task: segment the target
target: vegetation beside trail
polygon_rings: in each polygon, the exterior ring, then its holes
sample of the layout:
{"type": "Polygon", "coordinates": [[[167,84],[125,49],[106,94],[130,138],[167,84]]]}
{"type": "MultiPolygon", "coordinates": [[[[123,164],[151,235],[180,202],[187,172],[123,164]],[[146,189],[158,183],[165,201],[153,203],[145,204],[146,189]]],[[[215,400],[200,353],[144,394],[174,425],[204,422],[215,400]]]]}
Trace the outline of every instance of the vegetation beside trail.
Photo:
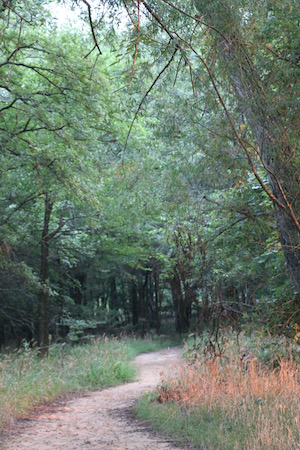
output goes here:
{"type": "Polygon", "coordinates": [[[240,347],[235,340],[230,340],[221,347],[221,356],[208,357],[208,346],[197,344],[197,350],[187,352],[187,361],[176,370],[164,375],[156,392],[145,396],[140,400],[136,408],[136,412],[139,418],[149,420],[153,427],[184,441],[189,440],[195,448],[216,449],[296,449],[300,439],[300,394],[299,347],[290,342],[277,342],[281,355],[273,353],[276,343],[272,342],[275,338],[256,341],[256,349],[254,339],[248,341],[243,337],[240,347]]]}
{"type": "Polygon", "coordinates": [[[145,339],[125,338],[120,340],[105,338],[98,339],[84,345],[54,345],[49,349],[49,358],[41,358],[38,354],[38,348],[31,348],[25,343],[20,350],[0,355],[0,432],[9,422],[45,402],[64,394],[108,387],[126,382],[133,381],[136,375],[135,368],[130,362],[137,354],[156,350],[173,344],[172,339],[165,337],[154,339],[145,339]]]}

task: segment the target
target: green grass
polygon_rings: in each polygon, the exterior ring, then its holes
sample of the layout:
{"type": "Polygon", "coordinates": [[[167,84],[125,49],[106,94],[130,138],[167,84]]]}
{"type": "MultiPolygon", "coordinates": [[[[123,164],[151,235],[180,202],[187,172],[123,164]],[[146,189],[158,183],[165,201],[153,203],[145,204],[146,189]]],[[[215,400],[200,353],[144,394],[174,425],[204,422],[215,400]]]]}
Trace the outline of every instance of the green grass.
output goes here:
{"type": "Polygon", "coordinates": [[[13,419],[22,415],[42,403],[71,392],[77,392],[103,388],[116,385],[134,380],[136,375],[135,368],[130,362],[137,354],[156,350],[163,347],[172,345],[172,341],[168,338],[147,339],[147,340],[128,338],[122,340],[103,338],[84,345],[53,345],[50,349],[48,358],[43,359],[38,356],[37,349],[31,349],[26,346],[22,350],[0,354],[0,430],[13,419]]]}
{"type": "Polygon", "coordinates": [[[127,352],[128,356],[132,359],[139,354],[151,352],[155,351],[159,349],[177,346],[182,345],[182,338],[176,336],[156,336],[149,339],[131,338],[126,339],[127,352]]]}
{"type": "Polygon", "coordinates": [[[190,410],[179,407],[175,403],[159,404],[156,394],[147,394],[141,398],[135,408],[136,415],[139,419],[149,421],[153,428],[169,436],[176,437],[179,444],[184,444],[188,443],[195,448],[208,449],[214,449],[231,450],[237,448],[241,449],[246,448],[247,440],[250,435],[250,431],[242,420],[234,420],[224,417],[223,411],[219,408],[216,408],[212,411],[205,406],[190,410]],[[240,446],[237,447],[238,442],[240,446]]]}
{"type": "Polygon", "coordinates": [[[286,347],[277,345],[280,340],[256,338],[242,335],[238,346],[234,336],[225,343],[225,352],[222,357],[210,358],[201,348],[201,342],[197,342],[198,350],[191,353],[185,352],[191,359],[172,370],[164,374],[162,382],[156,391],[141,398],[134,409],[138,419],[146,420],[156,429],[168,435],[177,436],[179,442],[184,443],[189,441],[194,448],[203,449],[242,450],[247,449],[268,450],[295,449],[299,447],[300,437],[299,405],[300,391],[298,348],[291,343],[284,343],[286,347]],[[244,352],[246,348],[250,358],[247,363],[239,358],[244,352]]]}

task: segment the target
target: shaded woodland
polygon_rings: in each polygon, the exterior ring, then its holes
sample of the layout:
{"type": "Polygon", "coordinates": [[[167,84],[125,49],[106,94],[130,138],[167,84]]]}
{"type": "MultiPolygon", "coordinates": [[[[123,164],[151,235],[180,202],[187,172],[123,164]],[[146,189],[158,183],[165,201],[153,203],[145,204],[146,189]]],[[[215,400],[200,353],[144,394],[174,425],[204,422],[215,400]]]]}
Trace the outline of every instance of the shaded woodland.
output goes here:
{"type": "Polygon", "coordinates": [[[194,332],[212,327],[254,328],[299,339],[300,295],[299,85],[299,26],[297,2],[293,0],[260,2],[254,6],[250,1],[126,1],[67,1],[63,3],[38,0],[2,0],[0,7],[0,305],[0,346],[19,346],[25,341],[38,343],[45,355],[51,342],[83,342],[93,335],[135,333],[139,335],[194,332]]]}

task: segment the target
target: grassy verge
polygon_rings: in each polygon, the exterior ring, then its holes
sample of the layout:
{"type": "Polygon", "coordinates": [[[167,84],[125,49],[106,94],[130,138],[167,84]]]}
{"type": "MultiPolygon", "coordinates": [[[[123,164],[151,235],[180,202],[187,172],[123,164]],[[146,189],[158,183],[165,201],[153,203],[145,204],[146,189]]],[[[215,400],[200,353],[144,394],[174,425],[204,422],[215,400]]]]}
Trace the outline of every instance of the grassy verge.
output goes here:
{"type": "Polygon", "coordinates": [[[132,359],[139,354],[144,353],[152,352],[164,348],[178,346],[183,344],[182,339],[178,336],[163,336],[152,338],[146,338],[144,339],[128,337],[125,341],[126,344],[127,354],[131,360],[132,359]]]}
{"type": "Polygon", "coordinates": [[[13,419],[29,411],[39,404],[53,399],[58,396],[71,392],[82,391],[107,387],[131,381],[135,378],[135,369],[129,362],[139,353],[153,351],[172,344],[172,340],[168,339],[145,339],[147,340],[129,338],[121,340],[105,338],[93,341],[89,344],[75,346],[67,345],[55,345],[50,348],[48,359],[41,359],[37,354],[37,349],[25,347],[19,351],[0,355],[0,430],[13,419]]]}
{"type": "MultiPolygon", "coordinates": [[[[291,358],[276,360],[276,368],[261,364],[255,354],[249,354],[245,360],[239,358],[237,349],[233,341],[227,343],[227,349],[221,358],[209,359],[200,352],[193,356],[193,360],[187,361],[174,374],[174,369],[169,374],[165,374],[156,393],[143,397],[136,407],[138,417],[149,420],[155,428],[172,435],[176,435],[181,439],[189,439],[195,448],[212,449],[268,449],[277,450],[299,448],[300,438],[300,374],[299,365],[291,358]]],[[[261,344],[256,350],[261,353],[261,344]]]]}

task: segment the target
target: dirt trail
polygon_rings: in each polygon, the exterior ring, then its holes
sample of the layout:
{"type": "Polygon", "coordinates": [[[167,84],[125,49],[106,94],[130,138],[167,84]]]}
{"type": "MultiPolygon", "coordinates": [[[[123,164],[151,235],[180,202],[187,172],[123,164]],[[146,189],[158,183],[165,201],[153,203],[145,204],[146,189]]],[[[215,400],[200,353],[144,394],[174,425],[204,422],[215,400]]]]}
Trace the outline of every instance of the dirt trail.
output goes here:
{"type": "Polygon", "coordinates": [[[52,450],[58,448],[73,450],[77,449],[114,450],[171,450],[180,448],[172,442],[150,431],[142,424],[132,418],[129,413],[130,409],[136,400],[145,392],[154,388],[159,383],[160,373],[176,363],[181,356],[182,351],[179,347],[138,356],[134,362],[139,370],[139,381],[99,391],[90,392],[83,396],[66,402],[57,402],[45,408],[36,415],[29,415],[17,422],[13,430],[7,432],[0,448],[4,450],[30,449],[35,450],[52,450]]]}

